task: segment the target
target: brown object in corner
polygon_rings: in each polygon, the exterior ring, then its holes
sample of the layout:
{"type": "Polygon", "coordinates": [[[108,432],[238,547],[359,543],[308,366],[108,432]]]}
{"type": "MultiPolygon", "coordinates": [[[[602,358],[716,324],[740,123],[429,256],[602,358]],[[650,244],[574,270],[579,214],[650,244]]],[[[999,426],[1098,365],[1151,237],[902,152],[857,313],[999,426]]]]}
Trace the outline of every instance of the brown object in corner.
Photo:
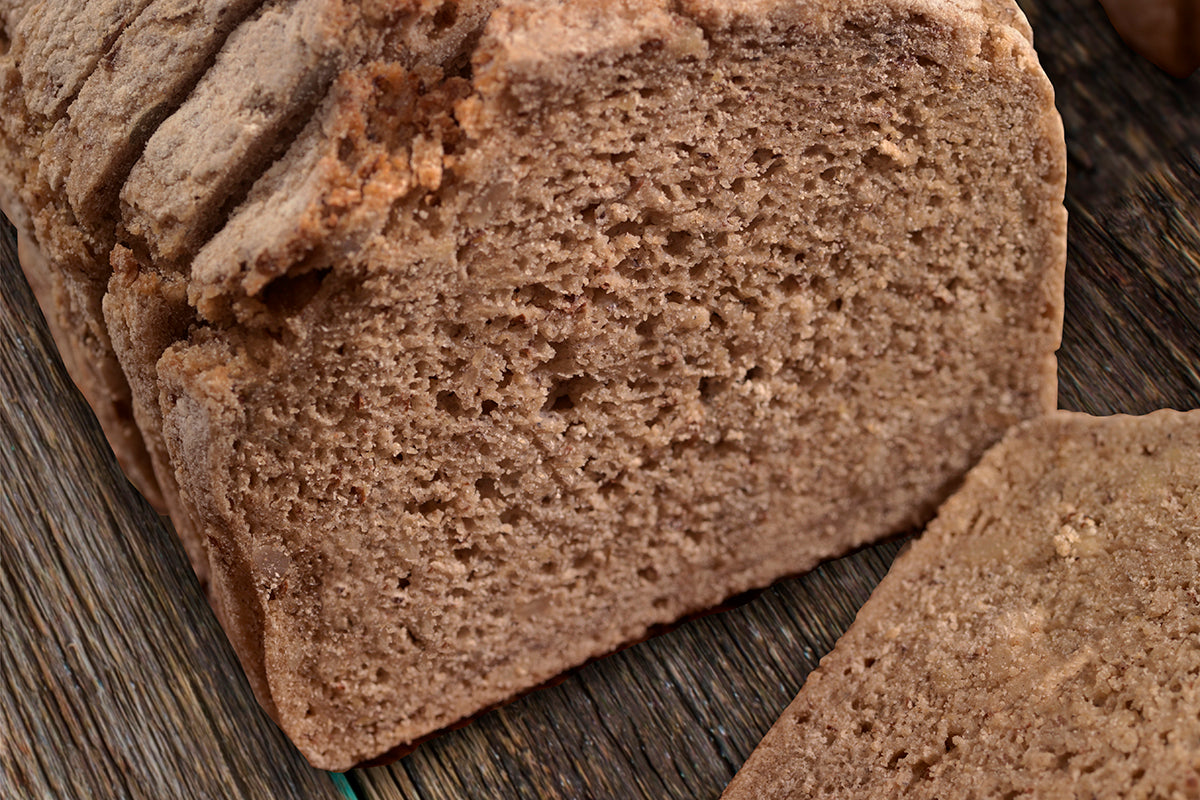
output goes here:
{"type": "Polygon", "coordinates": [[[1176,77],[1186,77],[1200,67],[1200,0],[1100,0],[1113,25],[1128,45],[1144,57],[1176,77]]]}
{"type": "Polygon", "coordinates": [[[722,800],[927,798],[1082,797],[1110,800],[1133,797],[1192,798],[1200,794],[1200,422],[1199,411],[1104,418],[1061,412],[1020,427],[986,455],[919,540],[900,556],[833,651],[826,657],[729,786],[722,800]]]}

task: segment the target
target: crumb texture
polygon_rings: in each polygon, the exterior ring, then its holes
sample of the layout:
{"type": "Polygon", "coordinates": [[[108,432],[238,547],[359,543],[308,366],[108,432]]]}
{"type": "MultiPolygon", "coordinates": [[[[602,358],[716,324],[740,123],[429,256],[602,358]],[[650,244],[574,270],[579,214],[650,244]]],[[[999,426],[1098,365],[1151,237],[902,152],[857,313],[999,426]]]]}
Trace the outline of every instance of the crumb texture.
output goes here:
{"type": "Polygon", "coordinates": [[[731,784],[724,798],[1018,797],[1185,798],[1200,796],[1200,440],[1200,412],[1161,411],[1146,417],[1094,418],[1062,412],[1017,430],[985,457],[923,536],[896,564],[848,631],[731,784]]]}

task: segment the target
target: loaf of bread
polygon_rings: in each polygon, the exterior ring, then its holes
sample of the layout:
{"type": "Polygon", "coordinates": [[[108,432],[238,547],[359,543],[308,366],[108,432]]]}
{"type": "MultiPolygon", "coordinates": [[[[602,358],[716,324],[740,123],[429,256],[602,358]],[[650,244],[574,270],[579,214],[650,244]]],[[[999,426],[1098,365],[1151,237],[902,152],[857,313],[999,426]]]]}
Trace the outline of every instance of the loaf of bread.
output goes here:
{"type": "Polygon", "coordinates": [[[45,0],[5,5],[0,162],[5,210],[20,226],[31,272],[73,371],[135,481],[169,510],[262,703],[316,766],[340,769],[415,741],[698,609],[926,520],[970,466],[1010,425],[1053,408],[1065,254],[1064,149],[1061,125],[1022,16],[1010,0],[507,0],[503,2],[149,0],[45,0]]]}
{"type": "Polygon", "coordinates": [[[723,795],[724,800],[794,798],[998,798],[1002,797],[1185,798],[1200,796],[1200,440],[1200,412],[1160,411],[1145,417],[1098,418],[1061,412],[1022,426],[986,455],[919,540],[903,553],[833,651],[826,657],[723,795]]]}

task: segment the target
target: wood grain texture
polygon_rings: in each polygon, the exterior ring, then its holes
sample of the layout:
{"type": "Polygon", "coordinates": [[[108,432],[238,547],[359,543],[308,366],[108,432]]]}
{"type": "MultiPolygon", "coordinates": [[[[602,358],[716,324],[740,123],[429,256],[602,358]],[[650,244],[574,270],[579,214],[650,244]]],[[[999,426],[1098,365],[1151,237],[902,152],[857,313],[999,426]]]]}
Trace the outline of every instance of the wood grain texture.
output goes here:
{"type": "MultiPolygon", "coordinates": [[[[332,782],[308,768],[259,710],[168,529],[121,477],[98,429],[61,368],[12,253],[11,230],[5,226],[0,243],[0,623],[4,631],[0,797],[46,797],[337,797],[332,782]]],[[[889,542],[782,583],[733,609],[689,622],[673,631],[575,671],[561,681],[434,740],[396,764],[349,773],[352,792],[363,798],[715,798],[851,619],[900,547],[889,542]]],[[[1043,63],[1055,84],[1068,136],[1070,236],[1066,326],[1060,360],[1060,406],[1099,413],[1200,407],[1200,78],[1174,80],[1126,49],[1094,0],[1042,0],[1026,3],[1043,63]]]]}

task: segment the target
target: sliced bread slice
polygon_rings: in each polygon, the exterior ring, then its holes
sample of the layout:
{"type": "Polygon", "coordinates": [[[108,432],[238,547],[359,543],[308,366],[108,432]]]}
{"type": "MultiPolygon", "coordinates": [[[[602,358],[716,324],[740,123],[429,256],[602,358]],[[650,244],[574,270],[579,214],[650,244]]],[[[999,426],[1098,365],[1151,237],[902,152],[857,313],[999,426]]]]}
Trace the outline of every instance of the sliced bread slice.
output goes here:
{"type": "Polygon", "coordinates": [[[1145,417],[1096,418],[1063,412],[1019,428],[987,454],[920,539],[903,555],[722,796],[727,800],[791,798],[1192,797],[1200,796],[1200,439],[1200,412],[1160,411],[1145,417]]]}

